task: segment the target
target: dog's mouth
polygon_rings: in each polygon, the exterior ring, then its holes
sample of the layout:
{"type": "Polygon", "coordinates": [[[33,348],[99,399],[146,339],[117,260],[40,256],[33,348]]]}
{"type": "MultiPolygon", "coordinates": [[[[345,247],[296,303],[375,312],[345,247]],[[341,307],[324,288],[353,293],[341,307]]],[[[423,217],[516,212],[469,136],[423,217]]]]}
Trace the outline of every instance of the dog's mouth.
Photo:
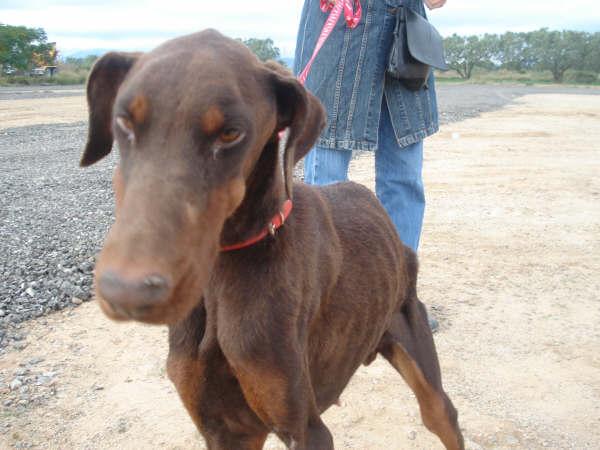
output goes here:
{"type": "MultiPolygon", "coordinates": [[[[186,317],[184,316],[180,317],[174,314],[173,311],[162,306],[151,305],[125,309],[125,308],[110,303],[101,298],[98,298],[101,309],[110,319],[117,321],[134,321],[156,325],[167,325],[176,323],[186,317]]],[[[201,296],[196,299],[196,303],[200,302],[201,296]]]]}
{"type": "Polygon", "coordinates": [[[117,304],[113,304],[105,300],[102,297],[96,296],[102,309],[105,314],[112,319],[118,321],[125,321],[132,320],[150,323],[156,323],[156,317],[158,316],[157,307],[154,305],[139,306],[135,308],[125,308],[117,304]]]}

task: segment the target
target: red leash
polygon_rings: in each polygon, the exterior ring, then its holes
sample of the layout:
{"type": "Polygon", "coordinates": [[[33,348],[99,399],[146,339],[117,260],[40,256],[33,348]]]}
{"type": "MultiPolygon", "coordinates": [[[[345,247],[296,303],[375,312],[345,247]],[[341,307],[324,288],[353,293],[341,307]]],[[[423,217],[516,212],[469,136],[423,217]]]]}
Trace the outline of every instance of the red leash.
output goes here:
{"type": "MultiPolygon", "coordinates": [[[[314,60],[330,35],[341,16],[343,10],[347,26],[352,29],[358,25],[362,16],[362,9],[360,0],[335,0],[333,2],[326,0],[320,0],[320,8],[325,13],[329,12],[329,16],[322,30],[312,55],[305,68],[298,76],[299,82],[304,85],[309,74],[314,60]]],[[[277,229],[283,226],[290,214],[293,206],[291,199],[287,199],[284,203],[281,210],[273,217],[265,229],[255,236],[237,244],[221,247],[222,252],[237,250],[248,247],[262,240],[268,235],[274,236],[277,229]]],[[[286,132],[281,131],[280,136],[286,132]]]]}

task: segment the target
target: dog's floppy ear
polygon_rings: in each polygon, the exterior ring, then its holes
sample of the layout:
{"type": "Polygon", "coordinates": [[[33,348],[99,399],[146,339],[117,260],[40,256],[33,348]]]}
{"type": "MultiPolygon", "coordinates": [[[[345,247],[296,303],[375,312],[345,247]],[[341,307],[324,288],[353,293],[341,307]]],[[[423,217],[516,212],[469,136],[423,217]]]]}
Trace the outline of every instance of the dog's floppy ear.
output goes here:
{"type": "Polygon", "coordinates": [[[270,61],[265,64],[271,72],[271,77],[277,102],[277,131],[290,127],[285,147],[284,158],[284,177],[288,198],[292,198],[293,169],[296,163],[305,156],[314,145],[325,125],[326,119],[325,112],[319,100],[302,86],[287,70],[277,63],[270,61]]]}
{"type": "Polygon", "coordinates": [[[80,166],[88,166],[98,161],[110,153],[113,144],[112,117],[113,105],[118,89],[129,71],[142,53],[120,53],[110,52],[101,57],[94,65],[89,76],[87,86],[87,99],[89,111],[89,119],[88,140],[80,162],[80,166]]]}

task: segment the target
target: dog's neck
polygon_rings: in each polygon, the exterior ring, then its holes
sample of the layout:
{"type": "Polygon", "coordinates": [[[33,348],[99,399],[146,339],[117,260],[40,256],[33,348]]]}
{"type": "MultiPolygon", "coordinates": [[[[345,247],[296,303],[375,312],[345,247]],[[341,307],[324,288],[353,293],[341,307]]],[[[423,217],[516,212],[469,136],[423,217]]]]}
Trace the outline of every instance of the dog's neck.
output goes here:
{"type": "Polygon", "coordinates": [[[263,150],[248,180],[245,197],[241,204],[231,217],[226,220],[221,235],[221,246],[224,247],[242,242],[260,233],[280,210],[285,199],[285,191],[279,161],[279,139],[275,136],[267,144],[263,150]]]}

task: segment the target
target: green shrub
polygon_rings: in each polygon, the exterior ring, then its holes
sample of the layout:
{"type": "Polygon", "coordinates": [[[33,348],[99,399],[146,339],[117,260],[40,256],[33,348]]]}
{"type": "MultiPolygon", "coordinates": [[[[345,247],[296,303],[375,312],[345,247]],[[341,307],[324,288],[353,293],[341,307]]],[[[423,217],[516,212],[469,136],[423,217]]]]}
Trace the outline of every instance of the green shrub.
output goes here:
{"type": "MultiPolygon", "coordinates": [[[[516,83],[528,85],[543,84],[555,84],[551,71],[523,71],[519,72],[502,69],[494,70],[489,70],[476,67],[473,71],[472,76],[469,80],[459,79],[457,73],[453,71],[442,72],[436,71],[436,77],[439,82],[453,82],[462,81],[468,83],[484,84],[489,83],[516,83]]],[[[600,79],[596,73],[589,71],[578,71],[570,70],[565,73],[564,83],[569,84],[600,84],[600,79]]]]}
{"type": "Polygon", "coordinates": [[[588,71],[568,71],[565,76],[565,81],[570,83],[585,84],[594,84],[598,82],[598,76],[596,73],[588,71]]]}
{"type": "Polygon", "coordinates": [[[57,73],[52,79],[47,79],[51,83],[55,83],[60,85],[64,85],[85,84],[87,76],[87,72],[85,72],[73,71],[75,72],[67,71],[57,73]]]}
{"type": "Polygon", "coordinates": [[[52,77],[48,76],[8,75],[0,76],[0,85],[68,85],[85,84],[89,72],[90,71],[84,68],[75,68],[60,66],[58,72],[52,77]]]}
{"type": "Polygon", "coordinates": [[[36,80],[28,76],[18,75],[16,76],[5,76],[1,78],[0,84],[5,85],[26,85],[35,84],[36,80]]]}

